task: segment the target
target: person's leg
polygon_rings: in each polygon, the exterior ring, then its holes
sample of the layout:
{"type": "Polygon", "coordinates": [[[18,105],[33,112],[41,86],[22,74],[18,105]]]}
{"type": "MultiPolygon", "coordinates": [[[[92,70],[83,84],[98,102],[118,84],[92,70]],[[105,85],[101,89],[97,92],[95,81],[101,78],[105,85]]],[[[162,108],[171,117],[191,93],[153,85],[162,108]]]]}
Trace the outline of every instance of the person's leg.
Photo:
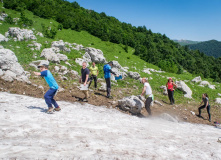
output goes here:
{"type": "Polygon", "coordinates": [[[201,109],[205,108],[205,105],[202,106],[198,108],[199,114],[200,117],[201,115],[201,109]]]}
{"type": "Polygon", "coordinates": [[[207,112],[209,116],[209,121],[211,121],[210,106],[209,104],[207,107],[207,112]]]}
{"type": "Polygon", "coordinates": [[[93,77],[92,76],[90,77],[91,81],[89,83],[88,88],[89,88],[93,80],[93,77]]]}
{"type": "Polygon", "coordinates": [[[94,76],[94,87],[97,88],[97,76],[94,76]]]}
{"type": "Polygon", "coordinates": [[[54,92],[52,96],[51,103],[55,106],[53,107],[58,108],[59,107],[57,103],[54,99],[54,97],[57,91],[58,90],[54,89],[53,88],[54,92]]]}
{"type": "Polygon", "coordinates": [[[110,95],[111,87],[110,78],[105,78],[106,84],[107,97],[111,96],[110,95]]]}
{"type": "Polygon", "coordinates": [[[52,107],[52,101],[54,94],[54,93],[53,89],[50,88],[45,94],[44,96],[46,104],[48,105],[48,108],[52,107]]]}
{"type": "Polygon", "coordinates": [[[171,91],[171,99],[173,105],[175,103],[174,96],[174,91],[171,91]]]}
{"type": "Polygon", "coordinates": [[[168,95],[170,103],[172,103],[172,98],[171,100],[172,92],[171,90],[168,90],[168,95]]]}
{"type": "Polygon", "coordinates": [[[152,101],[152,97],[149,97],[146,99],[145,106],[146,109],[149,114],[150,116],[151,114],[151,112],[150,105],[152,101]]]}

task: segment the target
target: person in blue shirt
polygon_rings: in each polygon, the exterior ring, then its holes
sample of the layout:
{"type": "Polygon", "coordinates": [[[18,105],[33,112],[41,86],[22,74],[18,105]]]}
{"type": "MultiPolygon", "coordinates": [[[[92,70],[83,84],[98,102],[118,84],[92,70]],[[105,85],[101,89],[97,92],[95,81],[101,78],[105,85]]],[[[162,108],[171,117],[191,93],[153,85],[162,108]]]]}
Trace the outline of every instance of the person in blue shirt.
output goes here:
{"type": "Polygon", "coordinates": [[[107,98],[112,98],[110,94],[111,94],[111,73],[115,75],[116,75],[111,69],[112,65],[113,67],[113,63],[111,60],[108,64],[104,65],[103,69],[104,73],[104,76],[106,83],[107,90],[106,88],[107,94],[107,98]]]}
{"type": "Polygon", "coordinates": [[[54,97],[59,87],[53,76],[49,70],[48,69],[48,65],[44,64],[40,65],[38,67],[38,69],[39,67],[41,72],[34,72],[34,74],[39,76],[44,77],[44,78],[49,86],[50,88],[46,93],[44,96],[46,104],[48,105],[48,109],[47,112],[51,112],[53,111],[53,107],[52,104],[53,104],[55,108],[54,110],[56,111],[60,111],[61,109],[58,105],[56,101],[55,102],[54,97]]]}

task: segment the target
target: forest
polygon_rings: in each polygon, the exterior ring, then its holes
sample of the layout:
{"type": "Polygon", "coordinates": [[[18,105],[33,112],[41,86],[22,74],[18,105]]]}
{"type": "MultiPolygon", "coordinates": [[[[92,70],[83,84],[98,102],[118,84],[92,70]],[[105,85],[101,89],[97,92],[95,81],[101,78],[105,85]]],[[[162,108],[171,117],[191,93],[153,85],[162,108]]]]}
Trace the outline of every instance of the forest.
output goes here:
{"type": "Polygon", "coordinates": [[[202,43],[188,45],[188,47],[192,50],[196,50],[198,49],[199,51],[204,53],[209,56],[213,56],[213,57],[217,58],[221,57],[221,42],[220,42],[216,40],[209,40],[211,41],[200,42],[202,43]]]}
{"type": "Polygon", "coordinates": [[[168,72],[177,73],[181,74],[185,70],[193,74],[202,76],[202,77],[215,79],[213,80],[221,83],[221,58],[216,58],[209,56],[198,50],[192,50],[187,46],[183,46],[171,40],[164,34],[154,33],[145,26],[140,26],[136,27],[131,24],[122,22],[111,16],[107,16],[104,12],[98,13],[92,10],[89,10],[82,7],[76,2],[70,2],[63,0],[8,0],[4,2],[4,8],[13,9],[19,11],[28,10],[32,12],[37,16],[48,19],[53,19],[60,23],[64,29],[69,29],[80,31],[84,30],[97,37],[98,37],[104,41],[108,41],[119,44],[125,45],[125,50],[127,52],[128,46],[133,47],[135,50],[134,54],[138,56],[142,59],[148,62],[156,65],[168,72]]]}

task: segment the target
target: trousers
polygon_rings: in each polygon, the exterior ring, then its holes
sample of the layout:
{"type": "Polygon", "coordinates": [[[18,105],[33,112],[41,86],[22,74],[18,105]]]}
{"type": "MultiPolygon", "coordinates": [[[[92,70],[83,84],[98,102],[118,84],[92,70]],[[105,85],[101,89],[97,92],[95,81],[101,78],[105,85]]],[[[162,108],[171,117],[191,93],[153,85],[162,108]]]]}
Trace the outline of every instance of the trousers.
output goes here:
{"type": "MultiPolygon", "coordinates": [[[[209,116],[209,120],[211,120],[210,107],[210,105],[208,105],[207,108],[207,112],[209,116]]],[[[201,109],[203,109],[207,106],[204,105],[198,108],[199,114],[200,117],[201,115],[201,109]]]]}
{"type": "Polygon", "coordinates": [[[168,90],[168,96],[171,104],[174,104],[175,103],[174,96],[174,91],[168,90]]]}
{"type": "Polygon", "coordinates": [[[55,100],[54,101],[54,97],[56,93],[57,89],[50,88],[45,94],[44,96],[46,104],[49,106],[47,107],[52,107],[52,103],[53,104],[55,108],[59,107],[55,100]]]}
{"type": "Polygon", "coordinates": [[[97,76],[96,75],[92,75],[90,78],[91,80],[89,84],[89,88],[91,84],[94,79],[94,87],[97,88],[97,76]]]}
{"type": "Polygon", "coordinates": [[[111,92],[111,79],[109,78],[105,78],[106,84],[106,89],[108,98],[109,97],[111,92]]]}
{"type": "Polygon", "coordinates": [[[148,97],[145,102],[145,107],[147,111],[149,114],[150,116],[151,114],[151,112],[150,105],[152,101],[152,97],[148,97]]]}

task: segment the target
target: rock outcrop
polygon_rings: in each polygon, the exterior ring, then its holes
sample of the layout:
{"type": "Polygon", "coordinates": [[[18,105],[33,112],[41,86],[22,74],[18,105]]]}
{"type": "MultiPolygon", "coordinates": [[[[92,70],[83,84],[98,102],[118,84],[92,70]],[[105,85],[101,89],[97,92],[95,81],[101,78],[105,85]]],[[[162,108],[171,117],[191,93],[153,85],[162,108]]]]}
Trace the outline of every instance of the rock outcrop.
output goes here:
{"type": "Polygon", "coordinates": [[[184,83],[186,82],[181,81],[177,81],[176,84],[177,84],[177,88],[183,92],[184,93],[184,97],[188,98],[192,98],[192,90],[184,83]]]}
{"type": "Polygon", "coordinates": [[[28,65],[33,67],[37,70],[38,69],[38,65],[44,64],[49,65],[49,61],[47,60],[36,60],[38,61],[33,61],[28,65]]]}
{"type": "Polygon", "coordinates": [[[130,71],[128,73],[129,77],[130,77],[137,80],[140,78],[140,74],[138,72],[134,72],[130,71]]]}
{"type": "Polygon", "coordinates": [[[199,77],[194,77],[196,78],[192,79],[192,83],[193,82],[197,83],[202,81],[200,76],[197,76],[199,77]]]}
{"type": "Polygon", "coordinates": [[[60,61],[67,61],[68,59],[68,57],[66,55],[58,53],[56,54],[53,49],[54,48],[47,48],[43,49],[43,50],[40,56],[43,57],[48,60],[56,63],[60,63],[60,61]]]}
{"type": "Polygon", "coordinates": [[[32,41],[32,43],[27,46],[32,48],[30,49],[32,50],[40,50],[42,46],[42,44],[35,42],[37,41],[32,41]]]}
{"type": "Polygon", "coordinates": [[[27,75],[30,72],[25,72],[23,68],[18,62],[17,57],[15,55],[11,50],[7,49],[0,49],[0,61],[1,77],[3,80],[11,82],[14,80],[23,81],[29,83],[31,83],[30,82],[27,75]]]}
{"type": "Polygon", "coordinates": [[[102,51],[99,49],[97,49],[89,47],[87,48],[86,49],[86,54],[87,52],[90,56],[92,61],[98,63],[107,63],[107,62],[104,56],[102,51]]]}
{"type": "Polygon", "coordinates": [[[5,33],[6,37],[10,36],[15,38],[14,40],[22,41],[27,40],[36,40],[36,39],[35,35],[34,35],[32,30],[25,29],[21,29],[17,27],[11,27],[7,30],[9,31],[5,33]]]}
{"type": "Polygon", "coordinates": [[[122,110],[131,112],[131,113],[135,114],[139,114],[141,111],[141,110],[144,106],[144,102],[141,100],[136,96],[133,95],[129,97],[126,97],[118,101],[118,105],[120,106],[122,110]]]}
{"type": "Polygon", "coordinates": [[[4,21],[6,17],[7,17],[9,16],[5,13],[1,13],[0,18],[1,21],[4,21]]]}
{"type": "Polygon", "coordinates": [[[1,34],[0,35],[0,42],[6,41],[7,43],[8,39],[9,38],[5,38],[5,36],[1,34]]]}

